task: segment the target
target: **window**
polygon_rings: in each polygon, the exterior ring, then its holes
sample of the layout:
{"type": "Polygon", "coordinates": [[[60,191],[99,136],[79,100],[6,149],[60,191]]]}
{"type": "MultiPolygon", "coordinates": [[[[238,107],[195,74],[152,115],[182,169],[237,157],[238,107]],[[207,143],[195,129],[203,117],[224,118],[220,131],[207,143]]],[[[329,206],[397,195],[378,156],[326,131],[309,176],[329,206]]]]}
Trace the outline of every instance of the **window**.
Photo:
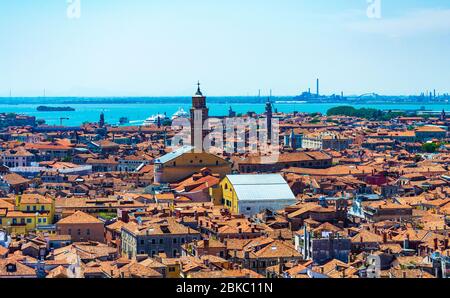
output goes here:
{"type": "Polygon", "coordinates": [[[41,207],[41,211],[44,211],[45,210],[45,206],[42,205],[41,207]]]}
{"type": "Polygon", "coordinates": [[[162,240],[161,238],[159,241],[160,244],[163,244],[164,242],[163,238],[162,240]]]}
{"type": "Polygon", "coordinates": [[[228,187],[228,184],[226,182],[224,187],[227,191],[228,187]]]}
{"type": "Polygon", "coordinates": [[[140,242],[141,245],[144,245],[145,243],[143,239],[141,239],[140,242]]]}
{"type": "Polygon", "coordinates": [[[154,244],[156,244],[156,239],[151,239],[151,243],[154,244]]]}
{"type": "Polygon", "coordinates": [[[175,267],[169,267],[169,272],[175,272],[175,267]]]}
{"type": "Polygon", "coordinates": [[[38,210],[37,209],[36,206],[33,206],[32,209],[34,211],[38,210]]]}
{"type": "Polygon", "coordinates": [[[87,229],[86,232],[87,235],[90,235],[90,229],[87,229]]]}
{"type": "Polygon", "coordinates": [[[249,211],[251,210],[251,207],[246,207],[246,210],[249,211]]]}
{"type": "Polygon", "coordinates": [[[41,223],[42,219],[41,221],[41,218],[38,218],[38,223],[41,223]]]}
{"type": "Polygon", "coordinates": [[[81,235],[81,229],[78,229],[77,232],[78,235],[81,235]]]}
{"type": "Polygon", "coordinates": [[[175,244],[177,243],[177,239],[175,237],[173,240],[174,245],[175,244]]]}
{"type": "Polygon", "coordinates": [[[30,211],[30,206],[27,205],[26,208],[27,211],[30,211]]]}
{"type": "Polygon", "coordinates": [[[68,234],[72,234],[72,231],[69,227],[68,232],[68,234]]]}
{"type": "Polygon", "coordinates": [[[32,223],[32,219],[30,218],[28,218],[27,221],[27,223],[32,223]]]}

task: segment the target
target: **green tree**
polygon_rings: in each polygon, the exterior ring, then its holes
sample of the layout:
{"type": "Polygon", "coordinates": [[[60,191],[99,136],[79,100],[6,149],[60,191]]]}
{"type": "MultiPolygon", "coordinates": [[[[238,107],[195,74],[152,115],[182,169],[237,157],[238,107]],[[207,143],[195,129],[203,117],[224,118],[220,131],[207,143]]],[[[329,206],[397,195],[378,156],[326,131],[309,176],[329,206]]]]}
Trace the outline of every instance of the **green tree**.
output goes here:
{"type": "Polygon", "coordinates": [[[435,153],[436,151],[440,146],[440,144],[436,143],[426,143],[422,145],[422,151],[426,152],[427,153],[435,153]]]}

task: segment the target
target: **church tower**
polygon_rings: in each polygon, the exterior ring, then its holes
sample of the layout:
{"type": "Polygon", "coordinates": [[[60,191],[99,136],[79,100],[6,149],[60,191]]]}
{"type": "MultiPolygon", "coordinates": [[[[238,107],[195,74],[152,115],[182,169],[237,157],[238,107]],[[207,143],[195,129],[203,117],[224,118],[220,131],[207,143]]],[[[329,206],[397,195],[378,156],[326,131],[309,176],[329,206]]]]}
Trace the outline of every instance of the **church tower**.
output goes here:
{"type": "Polygon", "coordinates": [[[267,125],[267,134],[268,140],[272,141],[272,119],[273,115],[272,108],[272,104],[269,97],[266,103],[265,110],[267,125]]]}
{"type": "Polygon", "coordinates": [[[198,150],[203,151],[203,141],[208,134],[208,130],[203,128],[205,122],[208,118],[209,110],[206,105],[206,97],[202,93],[200,89],[200,82],[198,82],[198,88],[196,94],[192,98],[192,106],[190,110],[191,118],[191,145],[195,147],[197,151],[198,150]]]}
{"type": "Polygon", "coordinates": [[[101,112],[99,121],[99,125],[102,129],[105,125],[105,121],[104,114],[105,113],[101,112]]]}
{"type": "Polygon", "coordinates": [[[447,116],[446,115],[445,109],[443,109],[441,113],[440,120],[441,121],[446,121],[447,116]]]}

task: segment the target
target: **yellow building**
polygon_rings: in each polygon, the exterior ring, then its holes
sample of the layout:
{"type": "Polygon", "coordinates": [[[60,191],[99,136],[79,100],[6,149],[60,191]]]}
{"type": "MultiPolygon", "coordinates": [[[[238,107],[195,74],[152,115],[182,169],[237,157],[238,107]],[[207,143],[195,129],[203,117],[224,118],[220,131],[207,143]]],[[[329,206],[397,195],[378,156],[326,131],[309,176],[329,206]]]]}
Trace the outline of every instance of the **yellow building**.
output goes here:
{"type": "Polygon", "coordinates": [[[214,204],[217,205],[222,205],[228,209],[233,213],[238,214],[239,212],[238,202],[238,198],[235,190],[231,182],[227,176],[219,184],[219,189],[211,192],[214,204]]]}
{"type": "Polygon", "coordinates": [[[212,173],[219,174],[222,179],[226,175],[231,173],[231,163],[213,154],[205,152],[195,152],[194,147],[190,146],[184,146],[159,158],[154,161],[155,181],[157,183],[175,183],[187,178],[196,173],[200,172],[201,169],[206,167],[210,169],[212,173]]]}
{"type": "Polygon", "coordinates": [[[39,227],[44,227],[53,224],[53,221],[55,209],[55,204],[54,200],[38,194],[24,194],[16,196],[15,201],[2,199],[0,203],[0,227],[1,227],[11,233],[24,234],[34,230],[39,227]]]}

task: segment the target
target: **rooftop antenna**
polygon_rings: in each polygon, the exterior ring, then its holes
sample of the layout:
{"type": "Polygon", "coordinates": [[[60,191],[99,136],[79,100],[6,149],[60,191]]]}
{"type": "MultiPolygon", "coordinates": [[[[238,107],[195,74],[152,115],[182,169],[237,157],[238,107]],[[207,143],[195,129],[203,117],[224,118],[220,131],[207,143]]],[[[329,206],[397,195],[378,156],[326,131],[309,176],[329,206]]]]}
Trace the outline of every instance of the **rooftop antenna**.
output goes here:
{"type": "Polygon", "coordinates": [[[258,92],[258,97],[262,96],[261,95],[261,89],[259,89],[258,92]]]}

